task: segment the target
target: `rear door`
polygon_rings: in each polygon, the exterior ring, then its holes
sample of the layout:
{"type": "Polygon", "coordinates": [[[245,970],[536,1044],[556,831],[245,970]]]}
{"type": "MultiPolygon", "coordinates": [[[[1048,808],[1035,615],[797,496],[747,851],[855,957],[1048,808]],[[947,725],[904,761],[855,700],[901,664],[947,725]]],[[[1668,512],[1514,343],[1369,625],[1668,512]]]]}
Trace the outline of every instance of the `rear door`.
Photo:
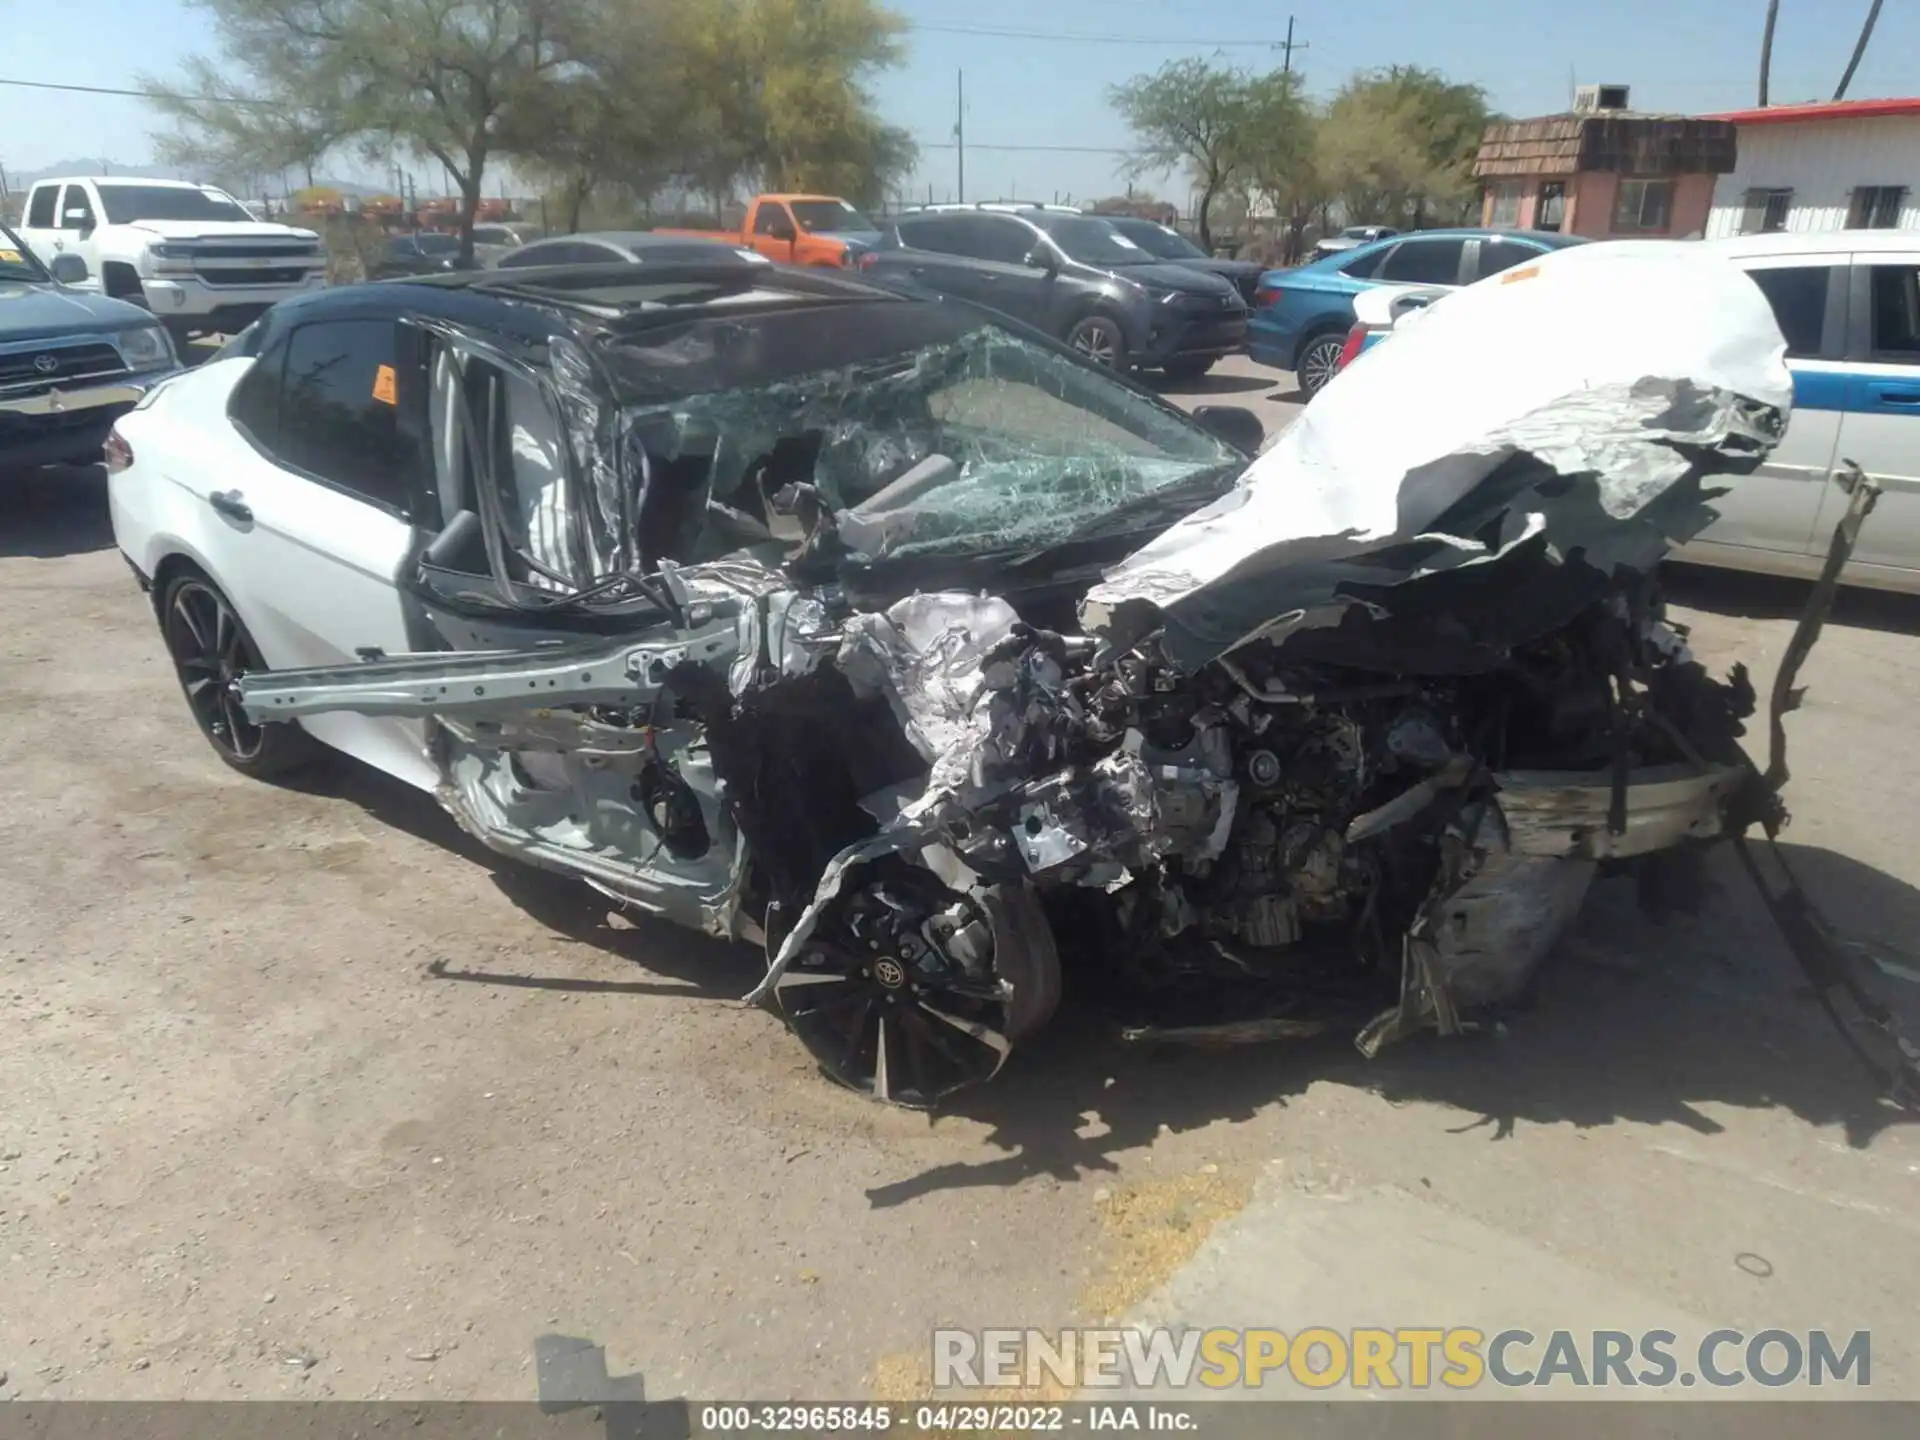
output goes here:
{"type": "Polygon", "coordinates": [[[979,299],[973,264],[968,260],[964,227],[970,216],[951,213],[934,213],[901,218],[897,228],[903,247],[902,251],[879,251],[881,268],[889,270],[904,269],[906,278],[938,293],[969,299],[979,299]]]}
{"type": "Polygon", "coordinates": [[[1767,297],[1787,344],[1787,362],[1794,381],[1793,411],[1786,436],[1756,473],[1716,480],[1730,487],[1728,493],[1712,502],[1720,516],[1697,540],[1709,545],[1799,555],[1807,553],[1834,458],[1849,386],[1846,350],[1848,290],[1845,252],[1744,257],[1737,260],[1767,297]]]}
{"type": "MultiPolygon", "coordinates": [[[[222,447],[197,468],[212,478],[207,499],[228,532],[220,576],[272,670],[354,662],[365,652],[405,653],[412,649],[397,581],[414,550],[414,522],[436,529],[437,516],[422,514],[433,486],[423,382],[398,358],[398,327],[389,318],[340,318],[301,324],[269,349],[235,388],[225,426],[209,427],[209,443],[222,447]]],[[[337,714],[305,722],[318,739],[417,785],[433,786],[419,721],[337,714]]]]}
{"type": "Polygon", "coordinates": [[[1047,323],[1054,275],[1026,263],[1026,258],[1044,240],[1027,223],[1009,215],[986,213],[959,217],[962,252],[973,262],[968,265],[970,297],[989,307],[1044,329],[1058,328],[1047,323]]]}
{"type": "MultiPolygon", "coordinates": [[[[1874,512],[1861,530],[1853,564],[1907,572],[1878,578],[1904,584],[1920,580],[1920,246],[1909,252],[1855,254],[1850,277],[1849,371],[1844,414],[1839,417],[1838,458],[1855,460],[1884,490],[1874,512]]],[[[1825,489],[1813,539],[1814,550],[1822,552],[1848,500],[1836,485],[1825,489]]]]}

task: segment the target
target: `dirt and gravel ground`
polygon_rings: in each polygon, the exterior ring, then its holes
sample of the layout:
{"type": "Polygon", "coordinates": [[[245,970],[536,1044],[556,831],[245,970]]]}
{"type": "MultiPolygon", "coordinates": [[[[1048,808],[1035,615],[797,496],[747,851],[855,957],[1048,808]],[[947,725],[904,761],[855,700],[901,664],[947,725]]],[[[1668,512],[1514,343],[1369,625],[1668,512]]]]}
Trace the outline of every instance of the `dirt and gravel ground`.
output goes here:
{"type": "MultiPolygon", "coordinates": [[[[192,728],[143,599],[111,544],[98,471],[10,480],[0,498],[0,1395],[28,1397],[532,1397],[532,1339],[549,1330],[594,1338],[654,1396],[844,1397],[912,1388],[934,1325],[1059,1325],[1148,1302],[1279,1159],[1323,1194],[1394,1187],[1431,1212],[1502,1237],[1500,1299],[1511,1308],[1578,1266],[1687,1313],[1876,1330],[1876,1387],[1914,1381],[1910,1303],[1920,1281],[1914,1132],[1871,1099],[1730,866],[1700,918],[1654,929],[1611,887],[1597,895],[1530,1012],[1499,1037],[1408,1045],[1370,1066],[1341,1041],[1203,1056],[1125,1053],[1075,1012],[997,1082],[935,1120],[870,1106],[822,1081],[771,1017],[736,1007],[757,959],[663,925],[612,918],[586,889],[492,861],[423,798],[345,763],[294,789],[255,785],[222,768],[192,728]]],[[[1795,854],[1850,936],[1911,967],[1920,929],[1912,718],[1920,685],[1920,606],[1868,597],[1848,603],[1809,667],[1809,708],[1793,721],[1795,854]]],[[[1712,578],[1686,582],[1700,650],[1771,673],[1802,589],[1712,578]]],[[[1231,369],[1206,398],[1261,401],[1291,387],[1231,369]]],[[[1422,1314],[1369,1323],[1526,1323],[1528,1315],[1422,1314]]]]}

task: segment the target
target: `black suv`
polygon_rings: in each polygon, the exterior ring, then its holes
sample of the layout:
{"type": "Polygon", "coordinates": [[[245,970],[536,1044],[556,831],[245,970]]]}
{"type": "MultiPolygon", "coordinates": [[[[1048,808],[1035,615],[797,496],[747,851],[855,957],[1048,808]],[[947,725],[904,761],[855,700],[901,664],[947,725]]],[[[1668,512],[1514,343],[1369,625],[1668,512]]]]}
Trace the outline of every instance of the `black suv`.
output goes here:
{"type": "Polygon", "coordinates": [[[864,270],[995,309],[1062,339],[1091,360],[1118,368],[1157,369],[1178,380],[1198,377],[1222,356],[1241,350],[1247,337],[1248,309],[1233,285],[1208,273],[1162,261],[1123,236],[1105,219],[1056,208],[982,205],[938,207],[902,214],[884,234],[881,247],[861,259],[864,270]]]}

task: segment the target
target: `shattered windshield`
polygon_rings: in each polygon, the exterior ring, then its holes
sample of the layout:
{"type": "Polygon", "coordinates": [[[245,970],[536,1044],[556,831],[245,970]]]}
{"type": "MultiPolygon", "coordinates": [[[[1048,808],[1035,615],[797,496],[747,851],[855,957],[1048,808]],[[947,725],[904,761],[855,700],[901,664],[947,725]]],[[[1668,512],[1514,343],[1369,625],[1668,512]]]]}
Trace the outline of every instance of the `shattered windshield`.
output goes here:
{"type": "Polygon", "coordinates": [[[629,390],[684,380],[684,392],[631,405],[624,416],[627,433],[643,435],[654,472],[705,486],[708,501],[780,531],[770,503],[778,488],[794,481],[814,486],[849,552],[872,560],[918,555],[961,556],[1036,549],[1129,528],[1129,516],[1156,498],[1169,501],[1210,478],[1224,484],[1246,464],[1237,450],[1102,371],[954,306],[885,303],[686,322],[628,342],[616,362],[629,390]],[[698,478],[675,458],[691,451],[713,459],[698,478]]]}

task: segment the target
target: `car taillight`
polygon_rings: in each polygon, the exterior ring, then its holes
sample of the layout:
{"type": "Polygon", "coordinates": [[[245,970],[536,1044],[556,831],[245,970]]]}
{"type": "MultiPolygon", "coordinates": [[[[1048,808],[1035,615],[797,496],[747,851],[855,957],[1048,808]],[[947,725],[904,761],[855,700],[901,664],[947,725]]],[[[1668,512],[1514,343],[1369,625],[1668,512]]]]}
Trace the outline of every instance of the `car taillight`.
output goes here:
{"type": "Polygon", "coordinates": [[[865,270],[875,268],[878,262],[877,252],[868,251],[863,253],[859,256],[857,264],[860,269],[865,270]]]}
{"type": "Polygon", "coordinates": [[[118,473],[130,468],[134,460],[134,454],[129,444],[116,427],[110,430],[103,444],[105,466],[109,473],[118,473]]]}
{"type": "Polygon", "coordinates": [[[1256,288],[1254,296],[1254,308],[1264,308],[1278,304],[1282,296],[1282,291],[1277,288],[1261,285],[1256,288]]]}
{"type": "Polygon", "coordinates": [[[1362,322],[1353,326],[1348,333],[1334,368],[1336,374],[1344,370],[1357,356],[1362,350],[1369,328],[1362,322]]]}

